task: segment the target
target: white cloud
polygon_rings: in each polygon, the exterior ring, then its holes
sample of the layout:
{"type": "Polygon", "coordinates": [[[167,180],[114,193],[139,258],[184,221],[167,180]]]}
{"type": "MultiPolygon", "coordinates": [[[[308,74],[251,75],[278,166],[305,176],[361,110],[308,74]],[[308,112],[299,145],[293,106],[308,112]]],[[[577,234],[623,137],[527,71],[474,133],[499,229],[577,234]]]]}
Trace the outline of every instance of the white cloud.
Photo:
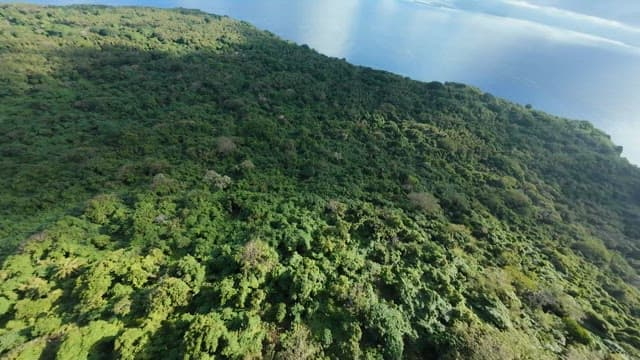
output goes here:
{"type": "Polygon", "coordinates": [[[552,6],[537,5],[526,1],[518,0],[503,0],[504,3],[523,8],[534,10],[545,14],[549,16],[560,17],[565,20],[570,19],[593,24],[600,26],[613,28],[630,32],[637,34],[640,34],[640,28],[625,24],[618,21],[586,14],[585,14],[552,6]]]}
{"type": "Polygon", "coordinates": [[[457,0],[407,0],[407,1],[427,6],[444,11],[460,11],[472,14],[483,14],[492,18],[496,24],[508,24],[512,27],[511,31],[530,31],[532,36],[538,35],[547,37],[551,40],[576,44],[586,46],[593,46],[629,52],[640,56],[640,28],[609,19],[585,14],[556,7],[539,5],[522,0],[487,0],[479,1],[457,0]]]}

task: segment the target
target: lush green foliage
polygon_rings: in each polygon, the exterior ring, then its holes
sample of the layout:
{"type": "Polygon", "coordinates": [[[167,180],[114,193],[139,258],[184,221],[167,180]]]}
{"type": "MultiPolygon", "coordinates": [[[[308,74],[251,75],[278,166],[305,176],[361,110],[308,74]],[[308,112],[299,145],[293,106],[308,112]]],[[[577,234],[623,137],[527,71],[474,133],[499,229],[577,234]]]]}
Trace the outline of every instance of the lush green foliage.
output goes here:
{"type": "Polygon", "coordinates": [[[634,358],[640,356],[640,242],[640,171],[622,158],[607,136],[587,123],[562,119],[504,101],[461,84],[423,83],[321,56],[307,47],[287,43],[238,21],[193,11],[81,6],[62,8],[0,4],[0,234],[3,252],[0,273],[0,356],[12,359],[144,358],[413,359],[458,359],[634,358]]]}

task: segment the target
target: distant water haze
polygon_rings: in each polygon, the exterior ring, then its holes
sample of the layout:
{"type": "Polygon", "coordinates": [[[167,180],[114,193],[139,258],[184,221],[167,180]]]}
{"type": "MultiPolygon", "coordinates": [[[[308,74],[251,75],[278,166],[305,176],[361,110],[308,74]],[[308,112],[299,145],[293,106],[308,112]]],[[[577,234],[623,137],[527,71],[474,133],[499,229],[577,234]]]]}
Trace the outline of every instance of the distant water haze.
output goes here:
{"type": "MultiPolygon", "coordinates": [[[[558,115],[575,119],[588,120],[611,135],[615,143],[624,147],[623,155],[635,164],[640,164],[640,0],[585,1],[581,0],[271,0],[191,0],[85,1],[81,3],[195,8],[244,20],[287,39],[307,45],[329,56],[344,58],[353,63],[391,71],[419,80],[455,81],[470,84],[490,93],[558,115]]],[[[30,1],[42,4],[69,4],[79,1],[30,1]]]]}

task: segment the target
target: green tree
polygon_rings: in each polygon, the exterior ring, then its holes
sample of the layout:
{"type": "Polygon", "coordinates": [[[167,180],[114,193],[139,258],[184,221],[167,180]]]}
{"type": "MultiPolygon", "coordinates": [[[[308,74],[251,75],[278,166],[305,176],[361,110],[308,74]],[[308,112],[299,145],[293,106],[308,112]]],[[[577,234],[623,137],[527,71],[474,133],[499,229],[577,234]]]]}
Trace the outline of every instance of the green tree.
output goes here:
{"type": "Polygon", "coordinates": [[[100,348],[95,345],[101,342],[107,342],[113,339],[119,331],[119,327],[117,325],[100,320],[96,320],[84,327],[71,329],[65,336],[56,355],[56,359],[61,360],[84,359],[89,358],[90,355],[97,357],[103,356],[108,354],[99,354],[93,352],[100,348]]]}
{"type": "Polygon", "coordinates": [[[225,343],[224,337],[228,335],[228,331],[223,320],[215,313],[210,313],[205,315],[198,315],[192,320],[188,330],[184,335],[185,353],[184,359],[199,359],[214,358],[217,351],[220,345],[225,343]]]}

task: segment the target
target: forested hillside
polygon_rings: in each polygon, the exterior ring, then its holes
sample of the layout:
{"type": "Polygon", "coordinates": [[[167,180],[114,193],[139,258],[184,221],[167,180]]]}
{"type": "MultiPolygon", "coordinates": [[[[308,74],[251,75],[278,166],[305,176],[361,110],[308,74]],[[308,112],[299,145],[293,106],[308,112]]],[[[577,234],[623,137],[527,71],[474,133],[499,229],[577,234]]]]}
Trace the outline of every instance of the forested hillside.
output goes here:
{"type": "Polygon", "coordinates": [[[0,357],[10,359],[260,359],[627,359],[640,358],[640,170],[623,159],[607,135],[586,122],[567,120],[493,97],[477,89],[456,83],[423,83],[326,57],[235,20],[195,11],[87,6],[51,7],[0,4],[0,357]]]}

